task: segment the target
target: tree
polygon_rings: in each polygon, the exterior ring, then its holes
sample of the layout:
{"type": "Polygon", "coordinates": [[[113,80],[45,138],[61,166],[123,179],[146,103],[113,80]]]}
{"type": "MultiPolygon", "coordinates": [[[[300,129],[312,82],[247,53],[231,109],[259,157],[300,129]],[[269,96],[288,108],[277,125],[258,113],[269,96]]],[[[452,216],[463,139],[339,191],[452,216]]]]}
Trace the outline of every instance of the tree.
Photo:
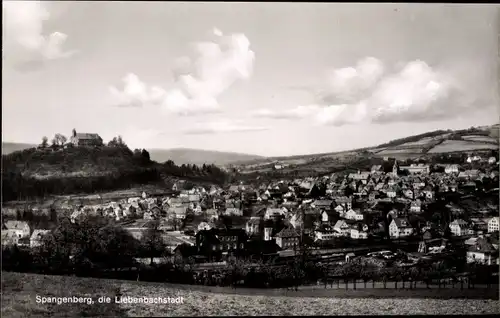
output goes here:
{"type": "Polygon", "coordinates": [[[118,146],[118,141],[116,137],[113,138],[113,139],[108,142],[108,146],[110,147],[114,147],[118,146]]]}
{"type": "Polygon", "coordinates": [[[150,162],[150,156],[149,152],[145,149],[142,149],[142,150],[141,154],[144,159],[146,162],[150,162]]]}
{"type": "Polygon", "coordinates": [[[181,223],[180,219],[174,214],[169,218],[167,222],[176,232],[179,227],[180,227],[181,223]]]}
{"type": "Polygon", "coordinates": [[[160,226],[160,222],[157,220],[151,222],[148,229],[140,241],[141,247],[143,251],[145,256],[150,257],[151,265],[155,264],[154,263],[154,257],[159,257],[165,255],[167,250],[161,234],[160,226]]]}
{"type": "Polygon", "coordinates": [[[57,212],[55,208],[53,207],[51,207],[50,210],[50,222],[56,223],[58,220],[57,212]]]}
{"type": "Polygon", "coordinates": [[[121,136],[119,135],[117,139],[118,146],[126,146],[126,145],[121,136]]]}
{"type": "Polygon", "coordinates": [[[45,135],[42,139],[41,147],[44,148],[46,148],[48,145],[48,139],[45,135]]]}
{"type": "Polygon", "coordinates": [[[57,133],[54,138],[53,140],[53,144],[57,145],[62,146],[66,143],[67,139],[65,136],[59,133],[57,133]]]}

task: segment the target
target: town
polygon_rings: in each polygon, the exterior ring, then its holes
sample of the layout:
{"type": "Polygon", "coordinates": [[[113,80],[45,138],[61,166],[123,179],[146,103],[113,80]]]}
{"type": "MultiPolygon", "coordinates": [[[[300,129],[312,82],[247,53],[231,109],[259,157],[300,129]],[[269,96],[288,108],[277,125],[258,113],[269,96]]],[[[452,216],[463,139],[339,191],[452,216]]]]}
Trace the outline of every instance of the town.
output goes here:
{"type": "MultiPolygon", "coordinates": [[[[106,220],[123,229],[139,242],[154,233],[160,238],[163,248],[145,258],[135,254],[135,260],[146,265],[161,264],[171,258],[190,259],[199,270],[228,268],[228,261],[238,259],[268,261],[290,262],[307,253],[308,260],[326,264],[345,264],[358,259],[386,262],[402,267],[412,267],[423,262],[432,263],[453,255],[467,264],[498,265],[499,218],[498,213],[498,157],[470,153],[461,164],[429,164],[424,162],[383,158],[383,164],[372,165],[370,169],[350,173],[342,172],[321,176],[263,182],[256,180],[246,183],[242,181],[222,187],[217,185],[198,186],[179,179],[166,189],[119,194],[107,198],[103,195],[69,196],[65,199],[49,200],[38,206],[3,208],[2,243],[4,249],[14,246],[35,251],[54,230],[52,222],[39,223],[34,227],[29,225],[35,215],[50,216],[51,222],[65,218],[73,225],[82,224],[90,217],[106,220]]],[[[74,130],[70,143],[77,147],[92,147],[102,145],[102,139],[96,134],[78,134],[74,130]]]]}

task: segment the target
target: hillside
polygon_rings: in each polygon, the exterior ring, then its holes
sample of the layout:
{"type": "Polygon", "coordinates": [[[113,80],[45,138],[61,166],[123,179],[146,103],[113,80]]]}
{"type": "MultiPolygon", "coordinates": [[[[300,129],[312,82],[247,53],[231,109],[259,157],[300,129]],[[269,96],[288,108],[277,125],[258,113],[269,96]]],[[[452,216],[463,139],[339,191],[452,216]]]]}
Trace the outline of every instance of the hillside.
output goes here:
{"type": "MultiPolygon", "coordinates": [[[[261,159],[265,157],[255,155],[238,153],[186,148],[162,149],[150,148],[152,149],[147,149],[150,154],[151,160],[161,163],[171,160],[178,165],[187,164],[203,165],[204,164],[227,165],[250,160],[261,159]]],[[[37,145],[33,144],[9,142],[2,142],[2,154],[5,155],[13,152],[36,147],[37,145]]]]}
{"type": "Polygon", "coordinates": [[[256,315],[277,316],[300,315],[359,315],[466,314],[493,314],[498,312],[498,292],[495,298],[475,296],[486,293],[481,289],[459,291],[464,299],[446,299],[455,297],[435,297],[423,298],[419,294],[446,294],[443,290],[421,290],[417,291],[388,289],[364,290],[360,287],[356,290],[318,290],[318,294],[325,293],[330,294],[318,296],[311,290],[288,291],[256,290],[247,293],[218,287],[192,288],[192,286],[172,286],[167,284],[73,277],[55,276],[2,272],[2,301],[1,312],[3,317],[29,317],[33,316],[60,317],[107,317],[140,316],[144,317],[165,316],[209,316],[256,315]],[[183,304],[126,303],[115,302],[115,295],[134,297],[183,297],[183,304]],[[42,304],[36,303],[35,295],[46,297],[92,297],[93,304],[82,303],[42,304]],[[110,303],[104,304],[97,301],[100,296],[111,297],[110,303]],[[386,296],[372,297],[375,292],[386,296]]]}
{"type": "Polygon", "coordinates": [[[174,164],[161,164],[150,160],[147,153],[135,153],[126,147],[120,146],[112,147],[104,146],[99,148],[73,147],[58,150],[29,148],[2,156],[2,193],[4,201],[15,200],[25,200],[54,195],[63,195],[81,193],[97,193],[122,189],[128,189],[141,185],[158,185],[171,189],[173,179],[182,179],[199,183],[225,183],[226,174],[214,165],[206,165],[201,167],[184,165],[178,166],[174,164]]]}
{"type": "Polygon", "coordinates": [[[280,173],[292,173],[302,175],[312,172],[329,172],[344,168],[357,170],[365,162],[381,161],[383,157],[391,157],[401,159],[418,159],[445,153],[463,153],[473,151],[491,152],[499,149],[499,125],[497,125],[457,130],[440,130],[393,140],[375,147],[339,152],[287,157],[272,157],[241,162],[239,168],[242,173],[263,172],[273,172],[274,164],[278,162],[286,166],[280,173]]]}
{"type": "Polygon", "coordinates": [[[20,172],[23,176],[32,177],[36,179],[46,179],[66,177],[87,177],[109,175],[122,172],[136,170],[139,168],[150,168],[152,164],[133,154],[128,148],[120,147],[87,148],[83,147],[72,147],[70,148],[53,151],[49,148],[45,150],[41,150],[34,148],[30,148],[8,154],[3,156],[3,170],[7,172],[20,172]]]}
{"type": "Polygon", "coordinates": [[[183,148],[178,148],[174,149],[147,149],[149,152],[152,160],[161,163],[170,160],[177,164],[191,164],[200,165],[207,164],[226,165],[248,160],[261,159],[264,157],[254,155],[237,153],[195,149],[183,148]]]}

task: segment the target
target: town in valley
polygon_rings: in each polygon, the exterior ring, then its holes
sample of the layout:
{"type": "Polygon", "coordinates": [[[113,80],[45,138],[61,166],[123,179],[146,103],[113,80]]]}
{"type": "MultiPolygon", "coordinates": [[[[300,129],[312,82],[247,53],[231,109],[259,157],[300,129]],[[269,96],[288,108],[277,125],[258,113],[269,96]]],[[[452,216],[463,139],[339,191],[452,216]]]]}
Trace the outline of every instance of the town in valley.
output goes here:
{"type": "MultiPolygon", "coordinates": [[[[225,272],[237,261],[242,267],[287,266],[303,258],[325,267],[317,279],[326,283],[327,277],[343,275],[339,270],[353,264],[371,269],[374,276],[393,267],[411,280],[412,269],[440,264],[444,277],[456,279],[467,274],[469,265],[498,266],[498,150],[483,150],[422,156],[414,160],[372,155],[354,170],[348,166],[335,172],[298,177],[282,172],[290,165],[274,160],[263,162],[273,173],[242,173],[245,164],[222,168],[228,178],[222,183],[209,183],[180,178],[169,178],[158,183],[104,193],[51,195],[43,199],[5,202],[3,207],[2,246],[7,248],[15,246],[28,251],[46,250],[50,244],[68,245],[65,241],[53,242],[61,239],[60,234],[73,226],[87,227],[91,220],[97,220],[97,230],[111,226],[122,230],[142,246],[129,254],[131,261],[117,266],[127,270],[159,266],[173,262],[188,263],[195,278],[208,271],[225,272]]],[[[71,151],[100,151],[104,149],[125,148],[130,152],[121,137],[114,138],[105,145],[98,134],[77,133],[74,129],[69,139],[57,133],[50,146],[46,138],[33,151],[47,156],[64,154],[71,151]]],[[[133,155],[143,156],[146,151],[135,150],[133,155]]],[[[73,257],[70,247],[67,256],[73,257]]]]}

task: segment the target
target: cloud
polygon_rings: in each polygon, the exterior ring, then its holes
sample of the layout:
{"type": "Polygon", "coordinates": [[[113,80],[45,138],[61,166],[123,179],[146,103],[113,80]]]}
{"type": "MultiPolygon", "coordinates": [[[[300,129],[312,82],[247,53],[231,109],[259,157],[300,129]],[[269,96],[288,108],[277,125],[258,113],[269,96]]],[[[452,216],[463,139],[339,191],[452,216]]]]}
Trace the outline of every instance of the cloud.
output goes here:
{"type": "Polygon", "coordinates": [[[295,108],[282,111],[275,111],[267,109],[259,109],[252,113],[253,117],[261,118],[282,119],[302,119],[310,116],[314,114],[322,108],[316,105],[309,105],[307,106],[299,106],[295,108]]]}
{"type": "Polygon", "coordinates": [[[231,122],[223,120],[218,121],[201,123],[195,126],[184,131],[184,134],[207,134],[230,133],[242,132],[257,131],[261,131],[268,130],[268,127],[246,125],[241,122],[231,122]]]}
{"type": "Polygon", "coordinates": [[[267,110],[257,111],[254,115],[258,117],[289,119],[297,119],[310,118],[315,124],[339,126],[353,124],[386,123],[393,122],[430,121],[456,117],[489,107],[493,105],[490,100],[471,88],[479,86],[468,76],[461,76],[451,68],[433,68],[424,62],[419,60],[409,62],[397,71],[390,73],[384,72],[385,68],[381,61],[371,57],[364,59],[357,63],[356,67],[334,70],[329,75],[326,87],[321,93],[315,104],[308,106],[300,106],[280,112],[274,112],[267,110]]]}
{"type": "Polygon", "coordinates": [[[40,1],[3,1],[2,6],[4,11],[3,16],[4,40],[4,49],[7,51],[6,56],[10,58],[19,58],[18,53],[22,53],[27,61],[42,61],[53,60],[70,57],[76,53],[76,50],[68,51],[64,50],[63,48],[68,36],[61,32],[57,31],[45,36],[43,30],[43,23],[49,19],[51,15],[47,8],[47,3],[40,1]]]}
{"type": "Polygon", "coordinates": [[[184,115],[191,115],[199,113],[216,112],[220,107],[218,100],[219,96],[232,86],[234,82],[249,78],[252,72],[255,55],[250,48],[250,43],[244,34],[225,35],[219,30],[214,27],[213,32],[214,37],[213,41],[194,43],[195,52],[194,57],[181,57],[175,61],[172,71],[175,81],[175,87],[165,91],[157,86],[153,99],[152,89],[138,79],[134,77],[134,89],[129,91],[112,88],[112,95],[118,98],[118,104],[122,105],[128,101],[130,106],[142,106],[148,104],[160,104],[163,109],[169,112],[184,115]]]}
{"type": "Polygon", "coordinates": [[[153,104],[154,105],[161,104],[166,94],[165,90],[158,86],[152,86],[150,87],[139,79],[137,75],[129,72],[122,80],[123,84],[121,90],[113,86],[109,88],[109,90],[113,98],[116,102],[116,106],[123,107],[141,107],[145,105],[153,104]]]}
{"type": "Polygon", "coordinates": [[[384,72],[384,67],[381,61],[372,57],[368,57],[359,61],[355,67],[349,67],[337,69],[330,72],[327,79],[328,85],[323,91],[320,91],[319,96],[320,103],[329,105],[336,104],[343,104],[352,103],[358,101],[369,92],[382,76],[384,72]]]}

